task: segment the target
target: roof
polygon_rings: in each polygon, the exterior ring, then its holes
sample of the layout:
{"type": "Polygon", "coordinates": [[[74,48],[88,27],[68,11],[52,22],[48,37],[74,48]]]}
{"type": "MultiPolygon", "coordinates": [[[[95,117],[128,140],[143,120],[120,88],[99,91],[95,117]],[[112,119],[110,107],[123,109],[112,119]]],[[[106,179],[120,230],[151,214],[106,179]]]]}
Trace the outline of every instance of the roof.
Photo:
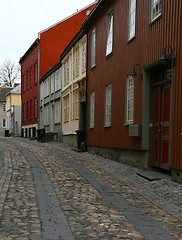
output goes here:
{"type": "Polygon", "coordinates": [[[22,57],[20,58],[19,62],[21,65],[22,62],[26,57],[35,47],[39,45],[39,39],[37,38],[32,44],[22,57]]]}
{"type": "Polygon", "coordinates": [[[18,86],[14,88],[5,95],[14,94],[21,94],[21,84],[18,85],[18,86]]]}
{"type": "Polygon", "coordinates": [[[100,10],[104,4],[106,4],[110,1],[106,0],[98,0],[96,5],[92,10],[91,12],[88,16],[84,22],[82,26],[83,26],[84,29],[88,27],[92,22],[94,17],[101,12],[100,11],[100,10]]]}
{"type": "Polygon", "coordinates": [[[78,10],[72,14],[68,16],[60,21],[59,21],[56,23],[43,30],[38,33],[39,39],[40,37],[40,35],[45,32],[59,24],[60,24],[73,17],[79,13],[80,13],[90,7],[94,5],[95,3],[96,5],[97,0],[94,1],[96,2],[93,2],[90,4],[79,10],[78,10]]]}
{"type": "Polygon", "coordinates": [[[6,100],[6,96],[9,91],[13,89],[14,88],[6,87],[0,87],[0,100],[1,102],[5,102],[6,100]]]}

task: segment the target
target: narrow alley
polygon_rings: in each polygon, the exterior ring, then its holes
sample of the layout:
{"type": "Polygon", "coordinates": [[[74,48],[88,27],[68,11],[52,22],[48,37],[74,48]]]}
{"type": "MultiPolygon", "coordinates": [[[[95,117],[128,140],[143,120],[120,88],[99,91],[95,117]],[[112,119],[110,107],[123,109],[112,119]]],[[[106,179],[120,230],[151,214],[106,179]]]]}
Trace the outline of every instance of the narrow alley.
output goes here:
{"type": "Polygon", "coordinates": [[[134,240],[154,240],[158,239],[169,240],[175,239],[182,240],[182,185],[172,182],[169,175],[151,171],[155,177],[146,178],[143,170],[121,164],[86,152],[82,153],[76,152],[60,143],[50,142],[40,143],[35,140],[31,140],[22,138],[5,138],[1,137],[0,143],[0,240],[71,240],[75,239],[84,240],[98,239],[105,240],[117,240],[121,239],[134,240]]]}

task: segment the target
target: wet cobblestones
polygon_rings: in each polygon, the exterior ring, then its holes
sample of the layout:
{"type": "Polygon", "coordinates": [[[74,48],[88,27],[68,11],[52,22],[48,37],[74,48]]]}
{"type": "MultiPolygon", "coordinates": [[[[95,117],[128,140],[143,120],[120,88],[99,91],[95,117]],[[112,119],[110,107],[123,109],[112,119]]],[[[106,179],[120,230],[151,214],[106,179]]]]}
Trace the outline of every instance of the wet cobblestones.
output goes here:
{"type": "MultiPolygon", "coordinates": [[[[19,149],[26,149],[31,152],[40,163],[45,167],[46,173],[50,180],[55,192],[64,216],[69,225],[65,225],[65,229],[70,228],[73,236],[66,237],[65,235],[57,239],[77,239],[81,240],[88,239],[116,240],[120,239],[135,240],[145,239],[150,240],[155,236],[159,239],[182,239],[182,223],[180,217],[180,213],[177,217],[169,211],[165,211],[161,206],[164,199],[161,194],[158,198],[157,191],[153,191],[152,197],[150,200],[150,194],[142,192],[142,188],[147,189],[148,183],[144,180],[142,180],[134,174],[135,169],[121,164],[110,161],[88,153],[76,153],[59,143],[47,143],[41,144],[34,141],[18,139],[8,139],[2,145],[11,153],[12,169],[12,173],[6,198],[2,208],[0,222],[1,226],[0,231],[0,240],[15,239],[55,239],[57,238],[45,237],[45,230],[43,227],[43,220],[41,217],[41,203],[38,199],[37,187],[31,164],[27,160],[19,149]],[[131,182],[133,177],[136,182],[131,182]],[[127,174],[133,171],[132,175],[127,174]],[[152,199],[156,198],[156,202],[152,199]]],[[[168,178],[161,180],[161,186],[165,180],[169,185],[169,190],[173,185],[168,178]]],[[[176,197],[175,207],[180,206],[180,201],[176,197]]],[[[179,185],[174,183],[174,187],[178,186],[178,196],[181,189],[179,185]]],[[[55,206],[50,204],[48,207],[55,206]]],[[[64,220],[61,224],[65,224],[64,220]]]]}

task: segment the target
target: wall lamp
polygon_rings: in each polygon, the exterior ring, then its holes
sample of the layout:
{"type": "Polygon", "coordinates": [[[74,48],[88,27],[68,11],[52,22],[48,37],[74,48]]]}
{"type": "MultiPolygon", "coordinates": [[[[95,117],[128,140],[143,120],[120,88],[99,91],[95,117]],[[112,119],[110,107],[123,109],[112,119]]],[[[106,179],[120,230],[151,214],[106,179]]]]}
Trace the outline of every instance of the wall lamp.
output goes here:
{"type": "MultiPolygon", "coordinates": [[[[137,65],[140,69],[140,64],[135,64],[133,67],[132,72],[131,70],[130,76],[135,77],[138,75],[136,71],[136,69],[137,65]]],[[[142,74],[140,74],[140,78],[142,79],[142,74]]]]}
{"type": "Polygon", "coordinates": [[[161,63],[162,62],[165,66],[167,62],[170,58],[171,60],[171,62],[172,68],[175,64],[175,57],[176,59],[175,54],[172,47],[170,46],[166,46],[163,51],[163,54],[161,58],[160,59],[161,63]],[[166,55],[168,54],[169,56],[166,55]]]}

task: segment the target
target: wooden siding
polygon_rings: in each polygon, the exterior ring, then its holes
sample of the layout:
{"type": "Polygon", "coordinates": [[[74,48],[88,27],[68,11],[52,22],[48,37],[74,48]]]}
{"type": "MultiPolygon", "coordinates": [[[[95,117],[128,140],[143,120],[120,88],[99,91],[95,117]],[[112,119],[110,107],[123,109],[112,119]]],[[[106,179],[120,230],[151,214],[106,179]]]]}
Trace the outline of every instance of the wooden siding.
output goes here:
{"type": "MultiPolygon", "coordinates": [[[[174,75],[172,81],[172,169],[182,169],[182,141],[182,115],[181,107],[182,83],[181,79],[182,75],[181,65],[182,53],[181,43],[182,29],[182,0],[163,0],[163,7],[161,17],[152,23],[150,23],[150,0],[141,0],[137,1],[136,37],[127,43],[127,30],[128,18],[127,13],[128,5],[128,1],[114,0],[104,4],[94,16],[87,28],[88,34],[88,79],[87,88],[88,92],[87,113],[87,119],[90,119],[89,115],[90,95],[92,91],[96,91],[95,128],[89,130],[89,120],[87,123],[87,145],[92,146],[109,147],[127,149],[135,149],[142,150],[141,138],[132,138],[128,136],[128,126],[125,125],[125,99],[126,77],[131,71],[134,64],[138,63],[141,66],[136,68],[137,73],[147,69],[151,66],[157,64],[162,68],[159,61],[163,53],[165,46],[171,46],[176,55],[176,63],[174,69],[174,75]],[[108,58],[105,57],[106,39],[106,34],[107,12],[114,5],[114,36],[113,55],[108,58]],[[105,86],[112,82],[112,124],[111,128],[104,128],[104,108],[105,86]],[[90,33],[93,27],[96,27],[96,67],[90,70],[90,33]]],[[[142,83],[145,79],[141,80],[138,75],[135,79],[135,110],[134,123],[138,124],[142,124],[142,83]]],[[[170,54],[170,49],[168,49],[167,53],[170,54]]]]}

